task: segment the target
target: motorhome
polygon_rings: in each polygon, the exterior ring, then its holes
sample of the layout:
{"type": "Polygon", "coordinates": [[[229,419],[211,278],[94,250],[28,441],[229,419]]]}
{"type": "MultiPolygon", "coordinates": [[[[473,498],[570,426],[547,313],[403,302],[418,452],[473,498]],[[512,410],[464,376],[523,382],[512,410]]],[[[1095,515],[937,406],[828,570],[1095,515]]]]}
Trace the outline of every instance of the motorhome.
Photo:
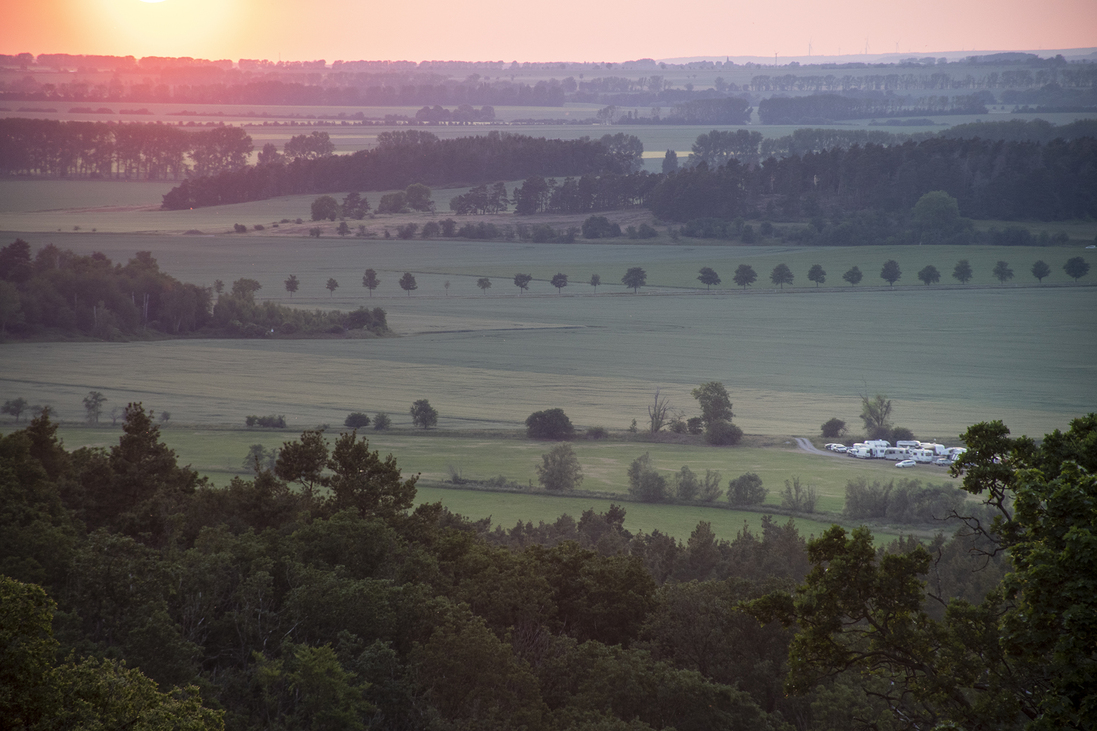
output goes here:
{"type": "Polygon", "coordinates": [[[896,461],[907,459],[909,456],[907,448],[903,447],[887,447],[882,450],[882,454],[880,455],[882,458],[896,461]]]}
{"type": "Polygon", "coordinates": [[[896,447],[909,448],[922,448],[922,443],[916,440],[901,440],[896,442],[896,447]]]}
{"type": "Polygon", "coordinates": [[[916,461],[922,463],[932,463],[936,457],[936,452],[932,449],[920,448],[916,449],[910,450],[910,457],[916,461]]]}
{"type": "Polygon", "coordinates": [[[853,457],[863,459],[869,459],[873,457],[872,452],[873,448],[862,444],[856,444],[848,448],[846,454],[853,457]]]}

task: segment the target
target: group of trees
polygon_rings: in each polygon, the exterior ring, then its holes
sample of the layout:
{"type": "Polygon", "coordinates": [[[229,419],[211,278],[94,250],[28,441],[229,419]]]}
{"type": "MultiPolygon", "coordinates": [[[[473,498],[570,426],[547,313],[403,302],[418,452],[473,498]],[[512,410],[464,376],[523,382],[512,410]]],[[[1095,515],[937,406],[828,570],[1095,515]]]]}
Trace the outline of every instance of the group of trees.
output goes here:
{"type": "MultiPolygon", "coordinates": [[[[745,528],[727,541],[702,521],[686,540],[625,530],[623,508],[507,528],[467,521],[436,504],[413,508],[417,483],[351,431],[332,442],[313,430],[281,446],[273,465],[256,461],[254,476],[217,489],[175,459],[148,412],[136,403],[127,408],[122,438],[112,447],[65,450],[47,413],[0,440],[2,630],[0,714],[19,727],[167,724],[196,729],[422,728],[439,725],[485,728],[697,728],[848,729],[870,718],[880,728],[939,724],[1019,730],[1029,724],[1082,729],[1093,725],[1094,670],[1087,661],[1094,639],[1093,561],[1097,414],[1043,440],[1010,439],[1001,423],[976,425],[963,436],[969,450],[957,472],[997,517],[960,513],[973,535],[939,536],[929,548],[905,539],[877,549],[868,531],[833,528],[807,544],[794,527],[764,518],[759,534],[745,528]]],[[[675,483],[688,493],[708,480],[683,469],[675,483]]],[[[546,478],[569,461],[563,450],[544,464],[546,478]]],[[[761,488],[748,473],[732,483],[741,494],[761,488]]]]}
{"type": "Polygon", "coordinates": [[[175,126],[139,123],[126,124],[15,118],[0,119],[0,174],[7,175],[147,180],[178,180],[188,175],[209,176],[243,168],[253,147],[251,138],[242,128],[226,126],[194,131],[175,126]]]}
{"type": "Polygon", "coordinates": [[[969,115],[987,113],[986,98],[982,93],[963,96],[933,95],[908,97],[890,96],[884,98],[843,96],[836,94],[816,94],[811,96],[788,97],[771,97],[761,100],[758,106],[759,118],[763,124],[799,125],[810,124],[824,124],[840,120],[895,117],[900,116],[960,114],[969,115]]]}
{"type": "MultiPolygon", "coordinates": [[[[275,334],[315,333],[365,329],[380,335],[388,332],[386,313],[379,308],[342,312],[308,311],[255,300],[255,293],[262,288],[259,282],[245,277],[235,281],[227,292],[219,279],[212,288],[180,282],[162,271],[149,252],[139,252],[124,265],[114,264],[99,252],[83,257],[49,244],[33,255],[29,243],[19,239],[0,250],[0,332],[28,336],[45,332],[78,333],[108,340],[124,339],[152,330],[174,335],[203,331],[215,334],[242,337],[259,337],[275,334]]],[[[294,275],[285,281],[287,291],[295,292],[300,284],[294,275]]],[[[333,291],[339,285],[330,279],[328,288],[333,291]]]]}
{"type": "Polygon", "coordinates": [[[623,144],[608,134],[601,141],[584,138],[576,140],[545,139],[492,131],[485,135],[443,140],[425,131],[411,130],[379,133],[376,147],[346,155],[330,155],[316,158],[298,157],[289,162],[278,158],[231,172],[186,180],[164,196],[163,208],[171,210],[260,200],[281,195],[403,189],[415,183],[431,186],[446,184],[522,179],[532,176],[557,176],[624,173],[633,169],[637,154],[634,145],[623,144]]]}

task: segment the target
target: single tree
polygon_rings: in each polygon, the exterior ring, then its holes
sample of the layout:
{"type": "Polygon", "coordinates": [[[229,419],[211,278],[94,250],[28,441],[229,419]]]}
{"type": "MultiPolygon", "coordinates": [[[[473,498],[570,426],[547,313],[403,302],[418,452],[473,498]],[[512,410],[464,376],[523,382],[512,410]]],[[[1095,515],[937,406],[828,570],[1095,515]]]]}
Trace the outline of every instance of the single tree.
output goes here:
{"type": "Polygon", "coordinates": [[[83,400],[83,405],[85,409],[87,421],[94,424],[98,424],[103,405],[108,400],[101,392],[92,390],[83,400]]]}
{"type": "Polygon", "coordinates": [[[418,183],[414,183],[405,190],[405,194],[406,206],[416,211],[428,212],[434,210],[434,204],[431,198],[432,192],[430,188],[425,185],[418,183]]]}
{"type": "Polygon", "coordinates": [[[389,429],[391,425],[391,419],[386,412],[378,412],[374,418],[373,422],[375,430],[381,431],[389,429]]]}
{"type": "Polygon", "coordinates": [[[835,417],[827,421],[821,426],[822,436],[829,439],[839,438],[846,432],[846,422],[835,417]]]}
{"type": "Polygon", "coordinates": [[[570,444],[562,443],[553,448],[550,452],[542,455],[542,464],[537,465],[538,478],[540,483],[546,490],[560,492],[573,490],[579,487],[583,480],[582,470],[574,451],[570,444]]]}
{"type": "Polygon", "coordinates": [[[15,399],[6,401],[0,411],[0,413],[10,414],[14,417],[16,422],[18,422],[21,414],[26,408],[28,404],[25,398],[20,397],[15,399]]]}
{"type": "Polygon", "coordinates": [[[328,195],[318,197],[311,203],[311,221],[329,220],[334,221],[340,216],[341,212],[340,205],[336,199],[328,195]]]}
{"type": "Polygon", "coordinates": [[[711,286],[720,284],[721,280],[716,271],[709,267],[702,267],[697,278],[700,282],[706,285],[706,290],[710,290],[711,286]]]}
{"type": "Polygon", "coordinates": [[[843,279],[853,286],[855,286],[862,281],[863,274],[859,268],[856,265],[843,274],[843,279]]]}
{"type": "Polygon", "coordinates": [[[940,273],[934,265],[928,265],[920,270],[917,275],[918,279],[926,285],[934,284],[940,281],[940,273]]]}
{"type": "Polygon", "coordinates": [[[634,290],[634,294],[638,292],[638,289],[646,284],[646,273],[641,267],[633,267],[628,269],[621,279],[622,283],[634,290]]]}
{"type": "Polygon", "coordinates": [[[662,164],[662,174],[669,174],[677,171],[679,167],[679,161],[676,151],[668,149],[665,154],[662,164]]]}
{"type": "Polygon", "coordinates": [[[654,434],[658,433],[667,422],[670,409],[670,403],[668,398],[660,394],[660,388],[655,389],[653,404],[647,407],[649,416],[650,426],[650,432],[654,434]]]}
{"type": "Polygon", "coordinates": [[[562,292],[562,288],[566,287],[568,283],[568,278],[566,274],[561,273],[557,273],[550,280],[551,284],[558,289],[558,294],[562,292]]]}
{"type": "Polygon", "coordinates": [[[649,454],[646,453],[631,463],[628,469],[629,491],[636,498],[644,502],[661,502],[667,498],[667,482],[665,477],[659,474],[657,470],[652,466],[649,454]]]}
{"type": "Polygon", "coordinates": [[[776,266],[771,273],[771,282],[775,285],[779,285],[783,289],[784,284],[792,284],[794,279],[791,269],[785,264],[781,263],[776,266]]]}
{"type": "Polygon", "coordinates": [[[754,283],[757,279],[757,274],[750,265],[742,264],[738,266],[732,280],[738,285],[744,288],[754,283]]]}
{"type": "Polygon", "coordinates": [[[699,403],[701,410],[701,417],[706,427],[718,421],[730,421],[734,416],[729,394],[722,383],[714,381],[702,384],[691,392],[693,396],[699,403]]]}
{"type": "Polygon", "coordinates": [[[374,269],[370,268],[370,269],[365,270],[362,280],[362,285],[368,289],[370,293],[371,298],[373,290],[379,286],[379,279],[377,273],[374,269]]]}
{"type": "Polygon", "coordinates": [[[914,206],[911,213],[911,221],[920,244],[933,244],[944,243],[947,239],[963,230],[965,223],[960,214],[957,200],[944,191],[931,191],[923,195],[914,206]]]}
{"type": "Polygon", "coordinates": [[[259,291],[262,287],[258,281],[250,278],[241,278],[233,282],[231,290],[232,297],[248,301],[253,301],[255,292],[259,291]]]}
{"type": "Polygon", "coordinates": [[[733,505],[755,505],[763,503],[768,492],[763,486],[763,481],[757,474],[749,472],[729,481],[727,493],[727,500],[733,505]]]}
{"type": "Polygon", "coordinates": [[[410,414],[414,425],[423,429],[427,429],[437,424],[438,413],[429,403],[425,398],[414,402],[410,408],[410,414]]]}
{"type": "Polygon", "coordinates": [[[362,412],[351,412],[346,418],[344,422],[345,427],[354,429],[363,428],[369,425],[371,420],[369,416],[362,412]]]}
{"type": "Polygon", "coordinates": [[[542,439],[559,440],[570,439],[574,434],[574,427],[562,409],[557,408],[532,413],[526,420],[527,436],[532,439],[542,439]]]}
{"type": "Polygon", "coordinates": [[[822,266],[817,264],[811,266],[807,275],[808,280],[816,283],[817,287],[826,281],[826,273],[822,266]]]}
{"type": "Polygon", "coordinates": [[[901,278],[901,271],[898,263],[894,260],[889,259],[889,260],[885,262],[881,270],[880,276],[893,287],[894,283],[901,278]]]}
{"type": "Polygon", "coordinates": [[[492,286],[491,283],[490,278],[482,277],[477,280],[477,285],[483,292],[486,296],[486,291],[492,286]]]}
{"type": "Polygon", "coordinates": [[[288,279],[284,280],[284,284],[287,291],[291,294],[291,298],[295,292],[299,290],[299,281],[296,276],[291,274],[288,279]]]}
{"type": "Polygon", "coordinates": [[[862,394],[862,412],[860,417],[863,421],[866,432],[871,439],[887,438],[891,425],[889,420],[892,410],[892,401],[882,394],[877,394],[871,399],[862,394]]]}
{"type": "Polygon", "coordinates": [[[1003,284],[1008,280],[1013,278],[1014,274],[1007,262],[999,260],[994,267],[992,271],[993,275],[1003,284]]]}
{"type": "Polygon", "coordinates": [[[519,288],[519,296],[521,296],[522,292],[528,289],[529,284],[532,279],[532,275],[519,273],[515,275],[513,280],[515,285],[519,288]]]}
{"type": "Polygon", "coordinates": [[[1082,256],[1073,257],[1067,261],[1063,268],[1066,273],[1076,281],[1087,274],[1091,266],[1082,256]]]}
{"type": "Polygon", "coordinates": [[[335,292],[339,285],[336,279],[332,278],[329,278],[326,283],[326,288],[330,291],[332,298],[335,292]]]}
{"type": "Polygon", "coordinates": [[[596,273],[591,275],[590,281],[590,285],[594,287],[596,292],[598,287],[601,283],[600,275],[596,273]]]}
{"type": "Polygon", "coordinates": [[[408,293],[409,298],[412,290],[417,289],[417,284],[414,276],[409,272],[405,272],[399,281],[399,286],[408,293]]]}
{"type": "Polygon", "coordinates": [[[1042,284],[1042,279],[1050,275],[1051,269],[1049,265],[1041,260],[1037,260],[1032,267],[1031,272],[1042,284]]]}
{"type": "Polygon", "coordinates": [[[336,231],[342,238],[349,234],[351,230],[347,222],[344,220],[339,223],[336,231]]]}
{"type": "Polygon", "coordinates": [[[363,197],[357,192],[351,192],[345,197],[341,206],[343,216],[357,220],[362,220],[370,209],[370,205],[367,199],[363,197]]]}
{"type": "Polygon", "coordinates": [[[968,260],[964,259],[959,261],[954,269],[952,276],[963,284],[966,284],[973,276],[973,270],[968,260]]]}

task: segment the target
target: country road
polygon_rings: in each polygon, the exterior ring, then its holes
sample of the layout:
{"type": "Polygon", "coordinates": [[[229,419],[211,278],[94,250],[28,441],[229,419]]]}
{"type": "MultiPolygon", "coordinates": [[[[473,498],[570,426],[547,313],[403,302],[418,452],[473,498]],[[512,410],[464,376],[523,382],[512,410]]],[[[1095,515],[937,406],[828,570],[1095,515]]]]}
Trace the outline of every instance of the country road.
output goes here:
{"type": "Polygon", "coordinates": [[[818,449],[806,438],[798,437],[793,437],[801,449],[810,453],[827,456],[831,456],[833,453],[818,449]]]}

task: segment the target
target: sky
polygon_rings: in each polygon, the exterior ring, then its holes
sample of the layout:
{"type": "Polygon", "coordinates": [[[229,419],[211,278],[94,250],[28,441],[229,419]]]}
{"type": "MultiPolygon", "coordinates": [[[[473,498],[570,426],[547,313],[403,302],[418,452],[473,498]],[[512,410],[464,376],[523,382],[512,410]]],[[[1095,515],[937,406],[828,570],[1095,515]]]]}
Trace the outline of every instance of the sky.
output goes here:
{"type": "Polygon", "coordinates": [[[739,0],[552,0],[413,0],[406,2],[371,2],[359,0],[0,0],[0,53],[59,53],[301,61],[314,60],[425,60],[618,62],[643,58],[659,59],[708,56],[807,56],[892,53],[920,55],[957,51],[1039,50],[1097,47],[1097,0],[755,0],[746,3],[739,0]]]}

